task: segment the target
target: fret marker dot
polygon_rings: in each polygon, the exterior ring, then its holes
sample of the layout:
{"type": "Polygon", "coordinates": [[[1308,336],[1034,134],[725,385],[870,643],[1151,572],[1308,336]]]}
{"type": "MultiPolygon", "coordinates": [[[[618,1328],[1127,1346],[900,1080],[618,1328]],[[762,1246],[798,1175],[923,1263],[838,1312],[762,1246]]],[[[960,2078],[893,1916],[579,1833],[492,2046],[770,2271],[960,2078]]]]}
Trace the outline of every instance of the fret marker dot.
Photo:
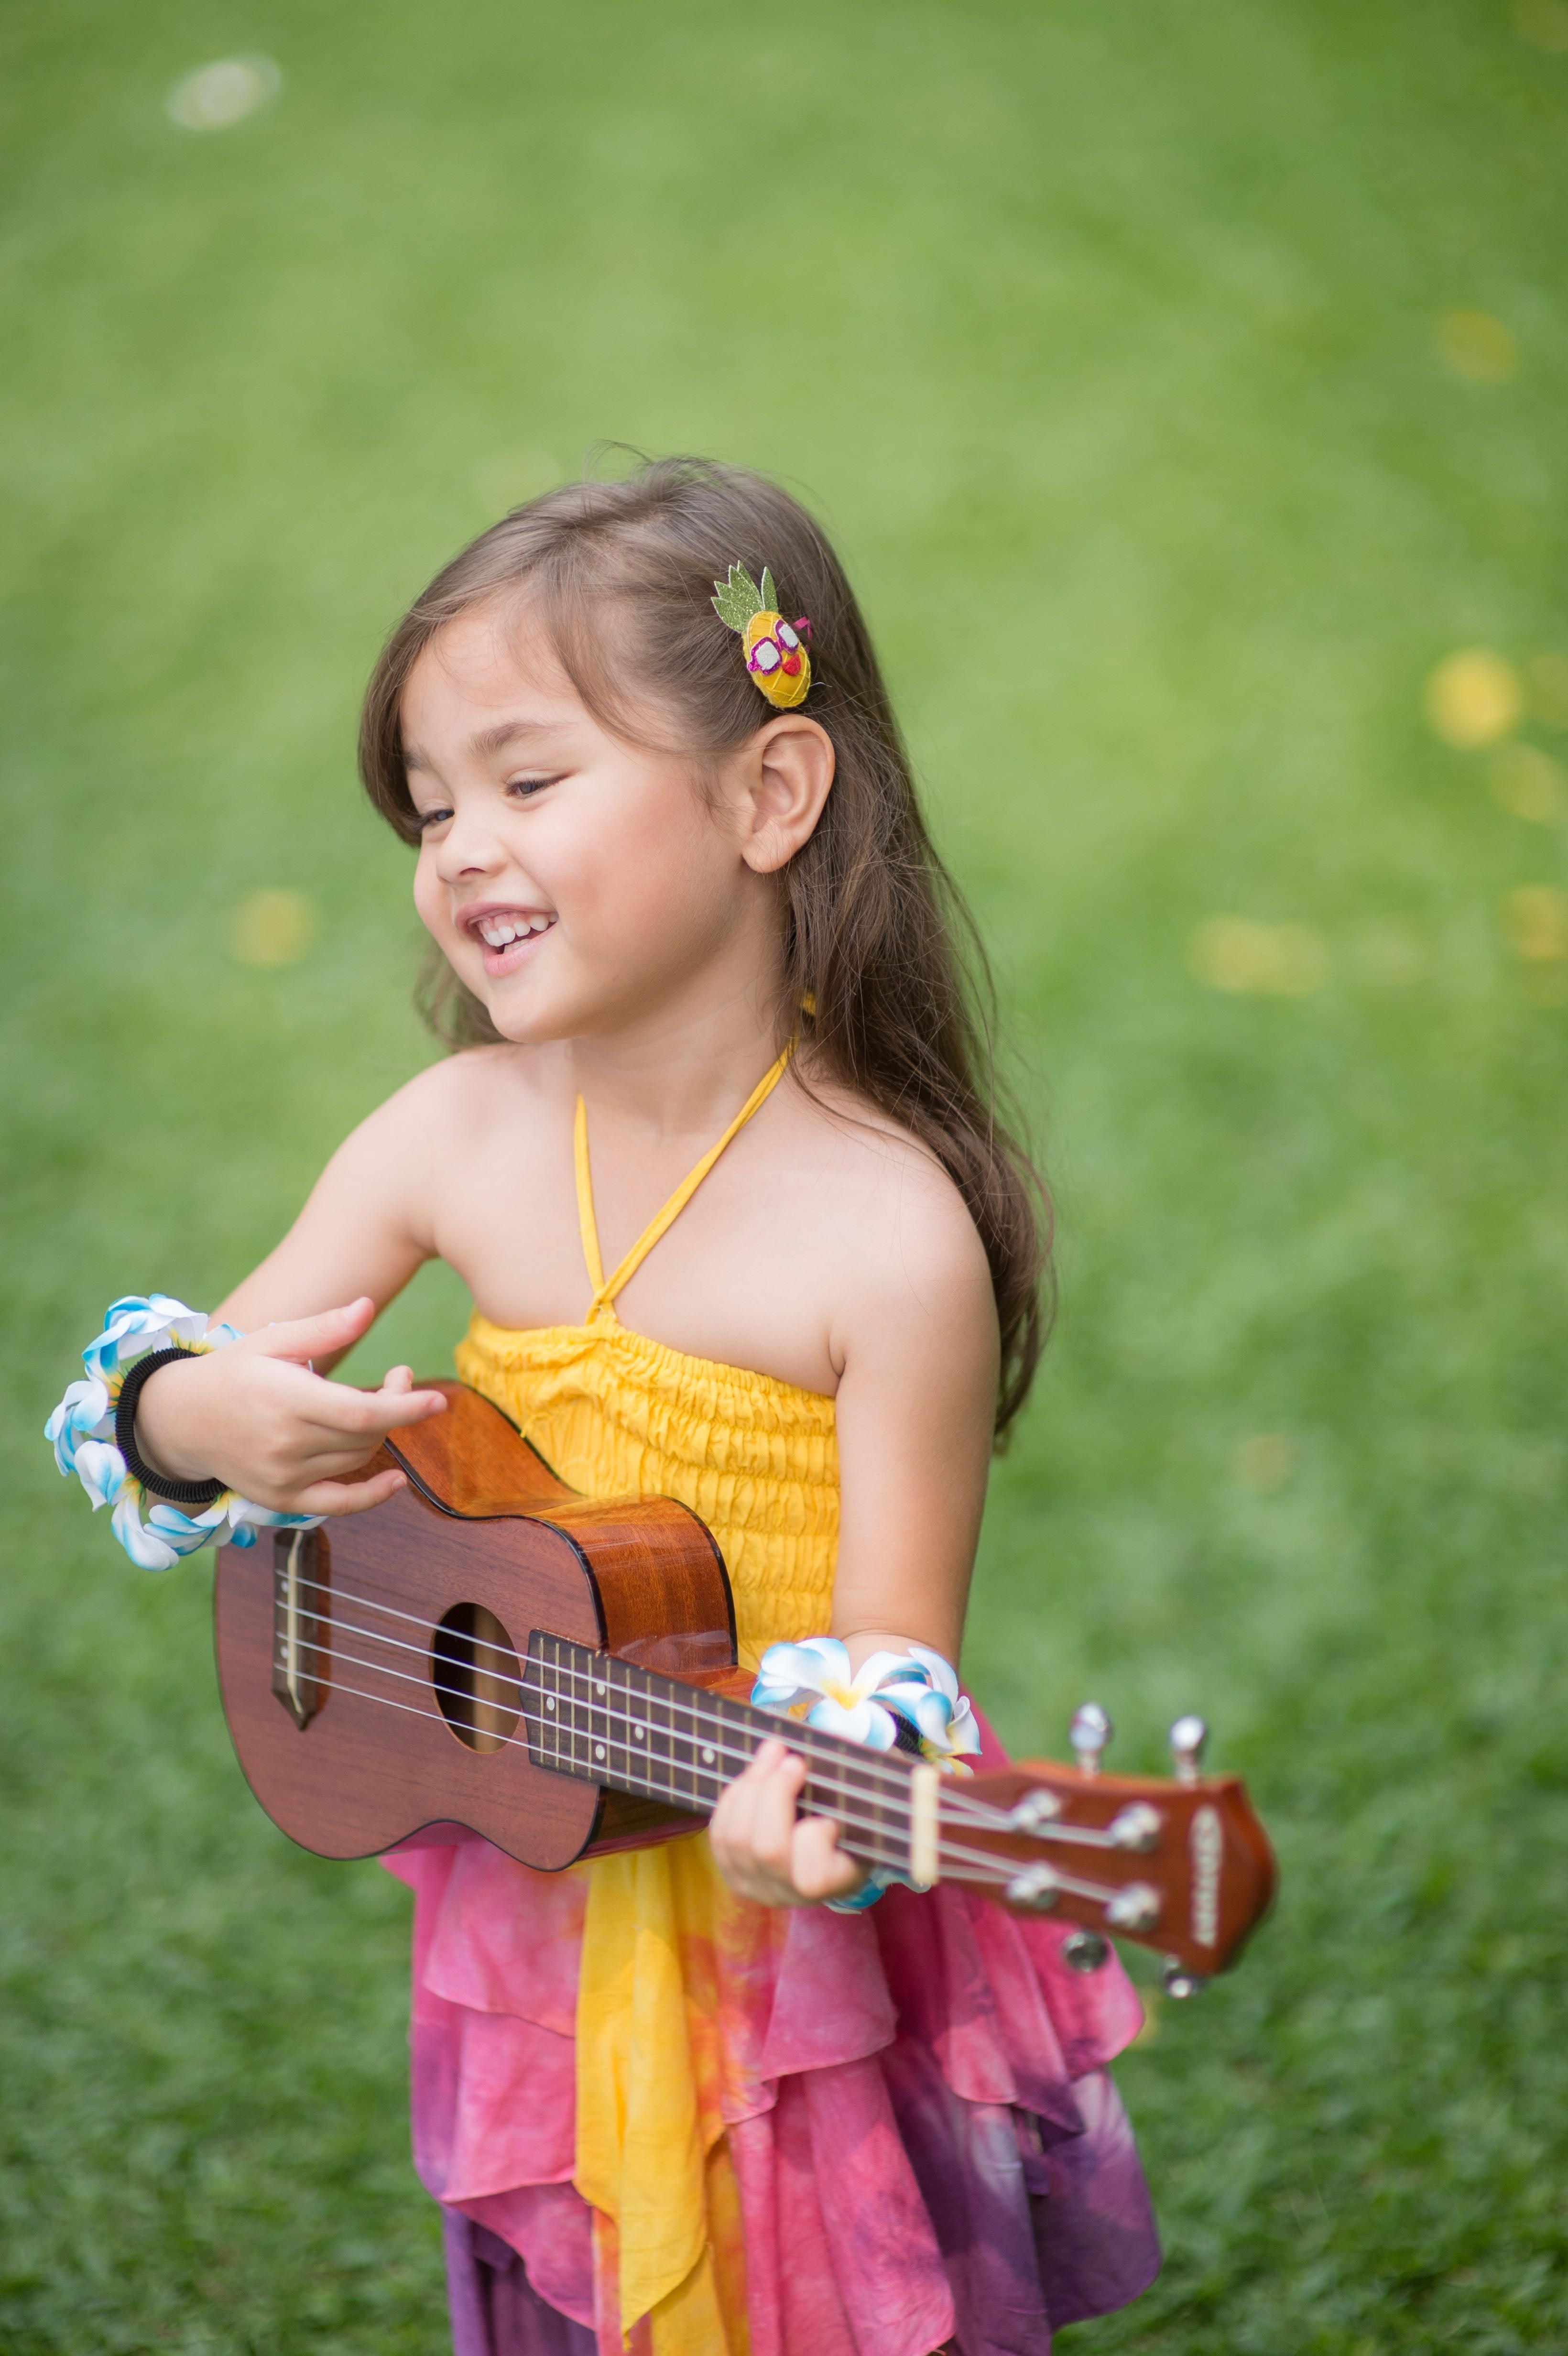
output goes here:
{"type": "Polygon", "coordinates": [[[644,1729],[639,1725],[635,1725],[634,1728],[635,1738],[639,1741],[643,1740],[644,1729]]]}
{"type": "Polygon", "coordinates": [[[554,1697],[548,1697],[546,1702],[546,1708],[552,1711],[556,1708],[556,1702],[554,1697]]]}
{"type": "Polygon", "coordinates": [[[605,1756],[605,1750],[603,1744],[594,1744],[594,1754],[597,1759],[603,1760],[605,1756]]]}
{"type": "Polygon", "coordinates": [[[713,1750],[709,1747],[704,1747],[701,1755],[704,1765],[710,1765],[714,1763],[715,1754],[713,1750]]]}

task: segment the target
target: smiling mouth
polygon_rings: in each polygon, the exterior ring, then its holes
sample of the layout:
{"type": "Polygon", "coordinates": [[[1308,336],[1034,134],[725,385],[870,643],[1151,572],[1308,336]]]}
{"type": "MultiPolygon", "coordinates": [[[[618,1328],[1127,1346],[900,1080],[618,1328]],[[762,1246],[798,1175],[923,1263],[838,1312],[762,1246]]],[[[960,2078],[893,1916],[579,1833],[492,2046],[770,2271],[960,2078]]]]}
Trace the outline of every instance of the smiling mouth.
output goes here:
{"type": "Polygon", "coordinates": [[[463,920],[467,932],[482,945],[486,975],[496,979],[513,970],[524,961],[532,945],[553,927],[557,920],[553,914],[539,911],[496,910],[463,920]]]}
{"type": "Polygon", "coordinates": [[[471,927],[489,949],[499,951],[512,945],[515,941],[549,929],[555,922],[555,916],[542,914],[497,914],[481,918],[471,927]]]}

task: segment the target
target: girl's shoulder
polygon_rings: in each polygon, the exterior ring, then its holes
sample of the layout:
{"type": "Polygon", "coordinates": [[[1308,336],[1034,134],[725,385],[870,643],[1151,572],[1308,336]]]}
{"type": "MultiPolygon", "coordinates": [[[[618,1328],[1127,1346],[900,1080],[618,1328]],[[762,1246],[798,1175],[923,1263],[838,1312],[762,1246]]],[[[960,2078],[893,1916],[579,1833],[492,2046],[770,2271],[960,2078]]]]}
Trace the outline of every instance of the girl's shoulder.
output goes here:
{"type": "Polygon", "coordinates": [[[443,1141],[459,1147],[500,1127],[511,1127],[542,1116],[552,1094],[539,1068],[540,1051],[504,1043],[470,1047],[447,1055],[413,1075],[369,1117],[384,1131],[400,1130],[423,1137],[434,1122],[443,1141]]]}
{"type": "Polygon", "coordinates": [[[851,1258],[861,1278],[901,1291],[952,1282],[967,1290],[978,1278],[990,1289],[986,1250],[961,1189],[933,1148],[891,1114],[848,1087],[816,1078],[806,1067],[784,1097],[779,1151],[797,1182],[797,1208],[835,1256],[851,1258]]]}

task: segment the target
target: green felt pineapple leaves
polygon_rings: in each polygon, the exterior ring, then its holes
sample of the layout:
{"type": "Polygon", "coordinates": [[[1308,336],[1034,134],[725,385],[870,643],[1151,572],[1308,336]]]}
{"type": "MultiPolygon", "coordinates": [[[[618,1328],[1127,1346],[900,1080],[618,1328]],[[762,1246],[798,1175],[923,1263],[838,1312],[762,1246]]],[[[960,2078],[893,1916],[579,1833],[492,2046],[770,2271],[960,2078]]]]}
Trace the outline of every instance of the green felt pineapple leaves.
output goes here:
{"type": "Polygon", "coordinates": [[[743,566],[731,564],[726,581],[715,584],[716,594],[711,602],[717,613],[729,627],[742,635],[750,620],[758,613],[776,610],[774,585],[769,569],[764,566],[760,588],[743,566]]]}

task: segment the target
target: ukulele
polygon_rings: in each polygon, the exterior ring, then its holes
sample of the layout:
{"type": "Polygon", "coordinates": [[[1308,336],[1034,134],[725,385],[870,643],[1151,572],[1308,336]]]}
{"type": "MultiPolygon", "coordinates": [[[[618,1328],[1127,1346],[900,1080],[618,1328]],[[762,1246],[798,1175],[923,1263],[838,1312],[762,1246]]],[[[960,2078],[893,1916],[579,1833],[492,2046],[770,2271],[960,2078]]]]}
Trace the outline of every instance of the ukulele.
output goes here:
{"type": "Polygon", "coordinates": [[[364,1857],[443,1825],[470,1828],[528,1867],[543,1869],[694,1831],[764,1739],[783,1737],[808,1763],[801,1807],[836,1819],[845,1851],[924,1890],[941,1880],[967,1884],[1012,1911],[1072,1923],[1064,1952],[1080,1970],[1098,1968],[1112,1933],[1165,1951],[1168,1991],[1182,1995],[1232,1962],[1274,1897],[1273,1853],[1238,1779],[1200,1774],[1201,1721],[1177,1722],[1175,1781],[1101,1773],[1109,1721],[1091,1705],[1074,1719],[1075,1768],[1026,1762],[992,1772],[949,1776],[916,1755],[875,1750],[752,1707],[750,1675],[737,1667],[732,1600],[721,1556],[705,1524],[673,1498],[591,1501],[560,1482],[499,1410],[470,1388],[443,1381],[447,1413],[397,1435],[368,1469],[403,1468],[409,1484],[383,1505],[312,1531],[263,1531],[255,1548],[222,1547],[215,1580],[216,1649],[223,1707],[242,1770],[263,1810],[293,1841],[324,1857],[364,1857]]]}

